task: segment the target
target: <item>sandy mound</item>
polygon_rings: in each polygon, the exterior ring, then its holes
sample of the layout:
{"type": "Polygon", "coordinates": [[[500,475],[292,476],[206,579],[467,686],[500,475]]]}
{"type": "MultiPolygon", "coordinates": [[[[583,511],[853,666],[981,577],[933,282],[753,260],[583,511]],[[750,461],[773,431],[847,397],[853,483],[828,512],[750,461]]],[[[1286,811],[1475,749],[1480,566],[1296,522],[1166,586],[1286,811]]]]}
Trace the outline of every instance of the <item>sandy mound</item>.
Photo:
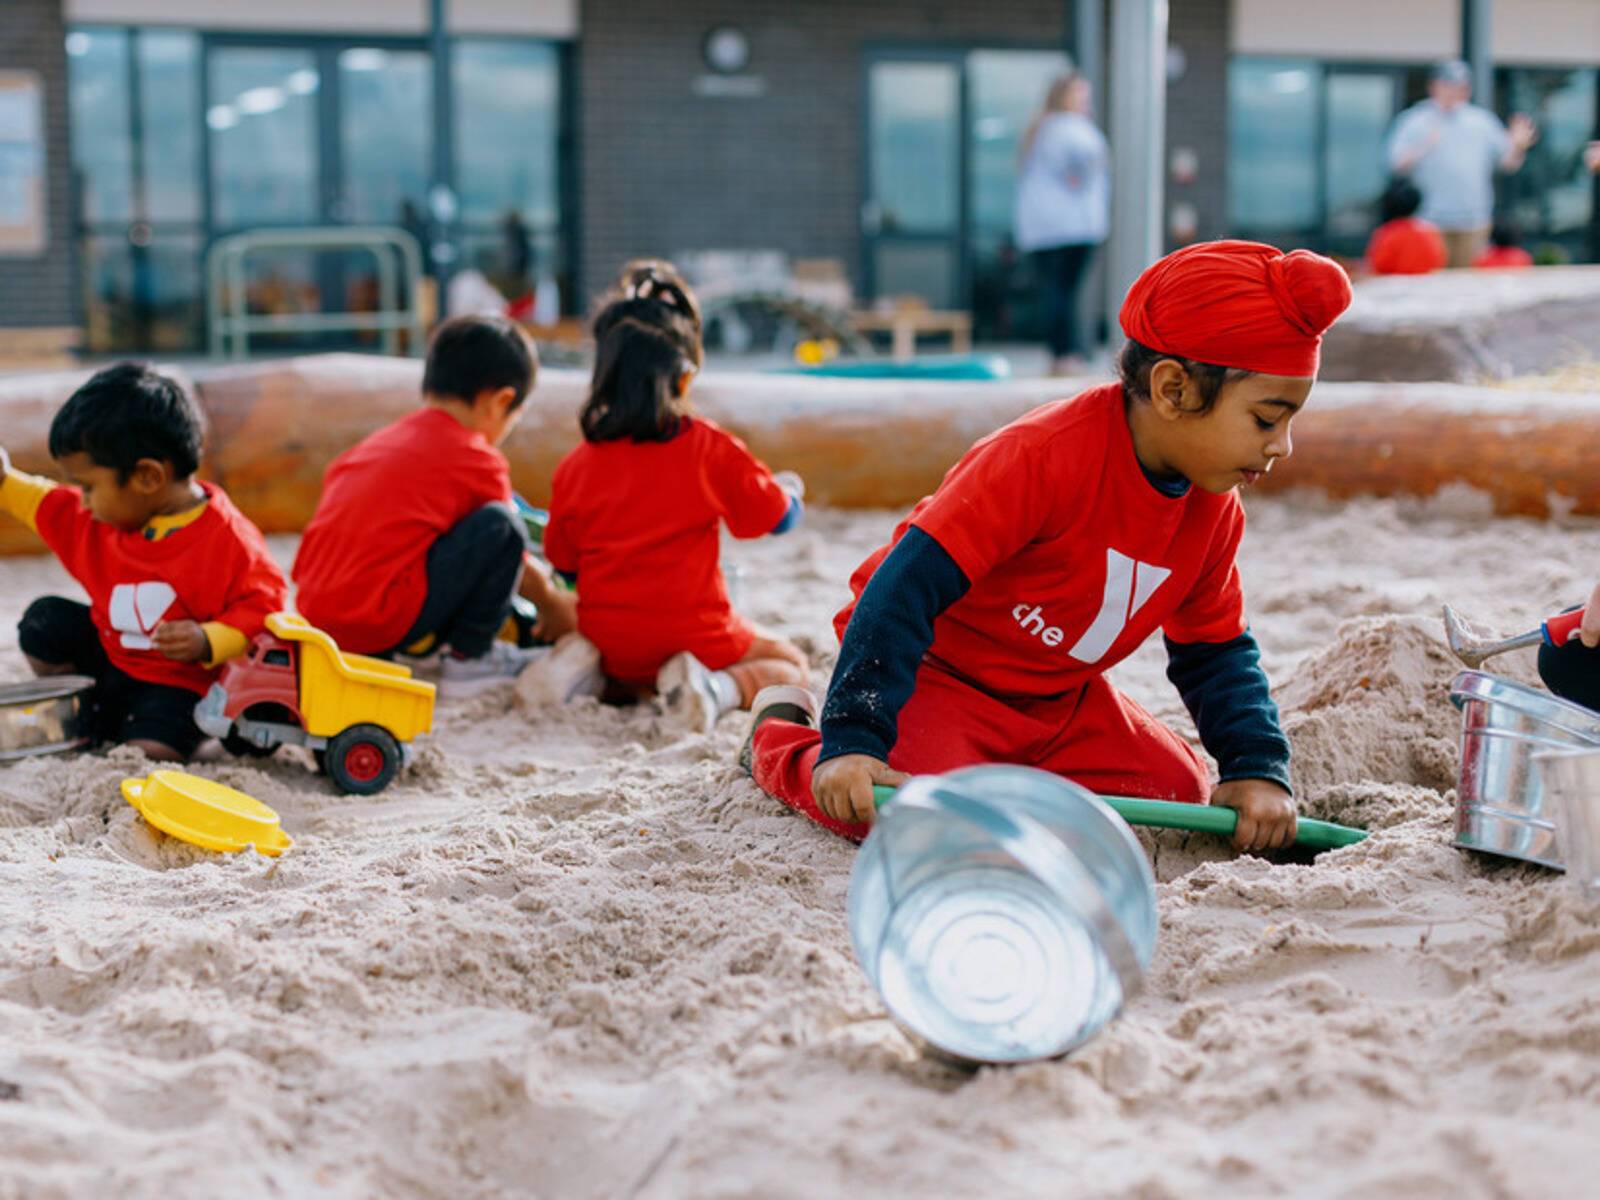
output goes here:
{"type": "MultiPolygon", "coordinates": [[[[523,712],[508,688],[441,711],[438,731],[411,771],[379,798],[340,797],[295,754],[197,767],[278,807],[298,845],[284,860],[208,855],[151,833],[117,796],[117,781],[148,767],[129,751],[0,767],[0,1197],[753,1197],[987,1195],[1114,1197],[1542,1197],[1583,1193],[1600,1134],[1600,925],[1558,875],[1464,855],[1448,846],[1455,724],[1436,613],[1447,599],[1512,632],[1587,589],[1581,568],[1600,560],[1600,528],[1535,525],[1373,502],[1332,510],[1254,503],[1242,562],[1255,630],[1287,715],[1306,811],[1374,829],[1368,842],[1306,862],[1236,859],[1214,840],[1143,831],[1160,879],[1161,940],[1147,989],[1121,1021],[1071,1060],[966,1076],[915,1056],[855,967],[842,917],[853,850],[762,797],[732,766],[744,720],[729,718],[709,737],[680,737],[646,708],[523,712]]],[[[732,548],[746,613],[802,641],[822,684],[834,653],[829,623],[851,567],[888,532],[892,516],[818,513],[798,535],[732,548]]],[[[6,562],[0,590],[0,677],[21,675],[13,622],[31,595],[70,587],[49,562],[6,562]]],[[[1186,724],[1156,644],[1117,669],[1116,680],[1158,714],[1186,724]]]]}
{"type": "Polygon", "coordinates": [[[1333,643],[1310,658],[1276,696],[1294,749],[1293,776],[1297,793],[1311,801],[1331,785],[1353,780],[1379,780],[1394,784],[1414,784],[1443,791],[1455,786],[1460,725],[1453,707],[1440,701],[1460,667],[1442,640],[1437,623],[1414,617],[1365,617],[1340,625],[1333,643]]]}

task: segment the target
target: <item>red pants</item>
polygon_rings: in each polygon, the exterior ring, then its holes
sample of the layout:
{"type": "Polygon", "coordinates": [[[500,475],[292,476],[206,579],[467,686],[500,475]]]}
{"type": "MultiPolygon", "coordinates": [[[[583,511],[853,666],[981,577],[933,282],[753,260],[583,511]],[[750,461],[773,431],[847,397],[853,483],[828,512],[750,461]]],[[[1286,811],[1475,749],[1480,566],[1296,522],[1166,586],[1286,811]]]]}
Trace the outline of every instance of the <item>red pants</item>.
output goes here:
{"type": "MultiPolygon", "coordinates": [[[[1099,676],[1066,696],[1002,701],[926,661],[919,671],[914,692],[900,714],[897,741],[889,756],[889,765],[908,774],[938,773],[982,763],[1025,764],[1058,774],[1098,793],[1207,804],[1211,788],[1209,773],[1201,758],[1184,740],[1099,676]]],[[[759,727],[753,741],[752,769],[755,780],[766,792],[830,830],[857,840],[866,836],[868,825],[835,821],[821,812],[812,796],[811,782],[821,743],[820,731],[773,719],[759,727]]]]}

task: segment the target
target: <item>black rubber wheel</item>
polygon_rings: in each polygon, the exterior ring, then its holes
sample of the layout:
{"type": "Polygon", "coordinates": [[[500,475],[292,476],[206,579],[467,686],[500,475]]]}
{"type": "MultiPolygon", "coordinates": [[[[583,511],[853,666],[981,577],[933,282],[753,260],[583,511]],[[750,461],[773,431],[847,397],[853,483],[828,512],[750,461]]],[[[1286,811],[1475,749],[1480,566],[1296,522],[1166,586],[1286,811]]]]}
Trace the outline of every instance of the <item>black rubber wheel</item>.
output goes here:
{"type": "Polygon", "coordinates": [[[271,756],[276,751],[276,746],[270,747],[262,747],[235,733],[230,733],[221,740],[223,748],[230,754],[236,757],[245,757],[262,758],[271,756]]]}
{"type": "Polygon", "coordinates": [[[328,742],[323,762],[324,770],[340,790],[348,794],[369,795],[381,791],[393,780],[401,765],[401,751],[398,742],[385,730],[372,724],[358,724],[343,731],[328,742]]]}
{"type": "MultiPolygon", "coordinates": [[[[294,713],[281,705],[273,703],[258,703],[244,710],[242,717],[253,721],[295,725],[299,723],[294,713]]],[[[262,747],[236,733],[231,733],[222,739],[222,745],[227,752],[237,757],[268,757],[275,753],[278,744],[268,747],[262,747]]]]}

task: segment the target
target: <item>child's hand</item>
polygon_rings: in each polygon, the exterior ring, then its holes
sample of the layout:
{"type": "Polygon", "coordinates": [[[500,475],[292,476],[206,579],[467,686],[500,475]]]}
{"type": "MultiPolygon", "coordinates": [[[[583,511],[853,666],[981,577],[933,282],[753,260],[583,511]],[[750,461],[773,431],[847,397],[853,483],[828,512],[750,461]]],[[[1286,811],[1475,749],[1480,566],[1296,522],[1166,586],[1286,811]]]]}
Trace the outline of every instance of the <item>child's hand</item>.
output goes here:
{"type": "Polygon", "coordinates": [[[152,640],[156,649],[169,659],[183,663],[201,662],[210,656],[210,647],[208,638],[200,624],[192,620],[163,621],[152,633],[152,640]]]}
{"type": "Polygon", "coordinates": [[[823,813],[835,820],[846,823],[873,823],[876,812],[872,789],[874,784],[896,787],[905,782],[908,776],[891,768],[881,760],[862,754],[849,754],[828,760],[818,765],[813,773],[812,794],[823,813]]]}
{"type": "Polygon", "coordinates": [[[11,461],[8,454],[3,446],[0,446],[0,486],[3,486],[4,479],[5,475],[11,471],[12,467],[11,461]]]}
{"type": "Polygon", "coordinates": [[[1274,782],[1257,779],[1240,779],[1219,784],[1211,795],[1211,805],[1235,808],[1238,812],[1238,821],[1233,840],[1235,849],[1257,851],[1282,848],[1292,844],[1296,835],[1297,819],[1295,803],[1290,793],[1274,782]]]}
{"type": "Polygon", "coordinates": [[[529,562],[525,568],[518,592],[537,607],[538,618],[531,632],[536,639],[545,642],[552,642],[577,629],[577,598],[575,594],[560,587],[536,564],[529,562]]]}
{"type": "Polygon", "coordinates": [[[1591,649],[1600,644],[1600,583],[1597,583],[1590,594],[1586,604],[1584,617],[1579,629],[1579,638],[1584,646],[1591,649]]]}
{"type": "Polygon", "coordinates": [[[793,471],[786,470],[775,473],[774,478],[782,490],[789,495],[802,500],[806,492],[804,480],[799,474],[793,471]]]}

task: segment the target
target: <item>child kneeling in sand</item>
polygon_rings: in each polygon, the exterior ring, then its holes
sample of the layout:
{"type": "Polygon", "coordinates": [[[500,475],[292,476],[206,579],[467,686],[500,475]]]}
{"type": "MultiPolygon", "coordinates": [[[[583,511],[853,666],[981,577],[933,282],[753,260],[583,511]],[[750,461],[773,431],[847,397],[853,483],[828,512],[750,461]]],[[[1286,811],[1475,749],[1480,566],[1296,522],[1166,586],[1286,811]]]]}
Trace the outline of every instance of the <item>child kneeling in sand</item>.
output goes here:
{"type": "Polygon", "coordinates": [[[609,678],[612,695],[625,698],[658,693],[673,717],[690,728],[709,730],[724,711],[746,707],[763,686],[804,681],[807,660],[795,645],[759,631],[733,610],[720,568],[719,525],[724,522],[737,538],[783,533],[798,521],[802,510],[798,477],[778,478],[735,437],[692,410],[687,393],[702,358],[698,308],[688,287],[667,264],[641,263],[625,271],[622,286],[603,305],[594,322],[598,358],[581,419],[584,441],[556,469],[544,550],[553,567],[576,582],[578,635],[567,638],[530,676],[527,690],[546,701],[600,693],[609,678]]]}
{"type": "Polygon", "coordinates": [[[48,450],[74,487],[15,471],[1,448],[0,507],[38,533],[91,598],[88,605],[58,596],[41,597],[27,609],[19,625],[19,643],[36,675],[83,674],[96,680],[90,699],[96,741],[136,745],[154,760],[181,761],[191,756],[204,737],[192,714],[224,662],[243,652],[271,614],[286,605],[286,585],[257,528],[240,514],[220,487],[195,481],[203,437],[202,415],[180,384],[143,366],[126,362],[99,372],[73,394],[51,422],[48,450]]]}
{"type": "Polygon", "coordinates": [[[1318,366],[1321,335],[1350,302],[1350,282],[1335,262],[1301,250],[1288,255],[1256,243],[1224,241],[1186,247],[1153,265],[1136,281],[1122,308],[1121,380],[1044,406],[977,443],[852,577],[853,601],[835,618],[842,645],[820,722],[814,698],[799,688],[773,689],[760,695],[741,762],[764,790],[831,830],[860,839],[874,818],[873,786],[978,763],[1020,763],[1052,771],[1099,792],[1233,807],[1239,811],[1235,845],[1253,850],[1288,845],[1297,827],[1289,773],[1289,751],[1245,615],[1235,556],[1245,524],[1237,486],[1253,482],[1291,452],[1289,424],[1308,398],[1318,366]],[[1159,628],[1164,629],[1172,679],[1221,771],[1218,786],[1190,745],[1109,684],[1104,674],[1159,628]]]}
{"type": "Polygon", "coordinates": [[[363,439],[329,465],[315,515],[307,526],[294,565],[298,610],[345,650],[364,654],[421,653],[444,647],[439,686],[444,695],[466,695],[515,676],[535,653],[498,640],[519,589],[540,611],[536,633],[554,637],[572,628],[572,601],[528,555],[524,528],[514,509],[508,461],[497,448],[514,426],[534,383],[537,357],[522,330],[501,316],[463,316],[442,323],[430,344],[424,371],[422,408],[363,439]]]}

